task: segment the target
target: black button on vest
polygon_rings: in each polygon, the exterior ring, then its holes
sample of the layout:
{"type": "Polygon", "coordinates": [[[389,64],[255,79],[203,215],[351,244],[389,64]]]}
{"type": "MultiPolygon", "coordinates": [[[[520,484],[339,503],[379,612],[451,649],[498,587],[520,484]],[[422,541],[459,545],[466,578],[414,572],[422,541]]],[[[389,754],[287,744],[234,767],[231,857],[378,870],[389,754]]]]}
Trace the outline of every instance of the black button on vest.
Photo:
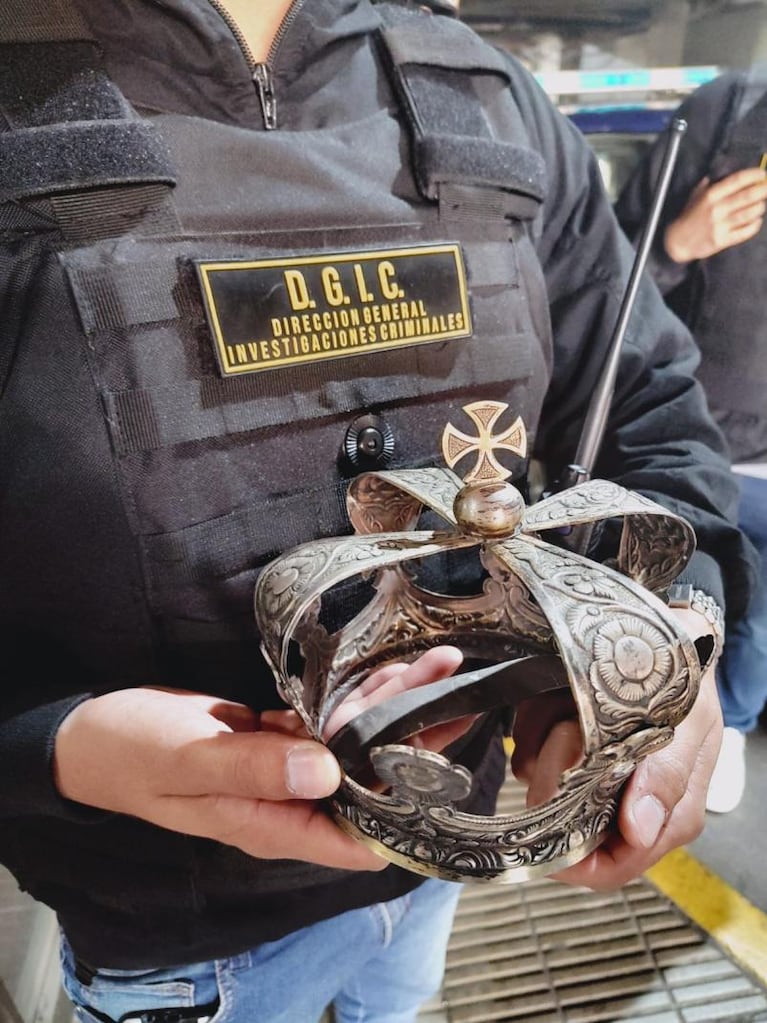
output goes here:
{"type": "Polygon", "coordinates": [[[394,438],[391,428],[381,416],[369,414],[356,418],[346,431],[343,448],[345,454],[355,469],[362,471],[385,468],[390,462],[394,451],[394,438]]]}

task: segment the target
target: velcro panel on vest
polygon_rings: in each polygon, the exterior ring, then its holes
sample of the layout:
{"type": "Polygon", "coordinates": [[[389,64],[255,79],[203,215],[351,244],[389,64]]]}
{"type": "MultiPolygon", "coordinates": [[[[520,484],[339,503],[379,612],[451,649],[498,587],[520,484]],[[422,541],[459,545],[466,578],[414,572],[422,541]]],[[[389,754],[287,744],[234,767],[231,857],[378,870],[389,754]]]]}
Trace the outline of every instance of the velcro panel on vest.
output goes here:
{"type": "Polygon", "coordinates": [[[0,203],[48,203],[36,212],[46,215],[68,240],[108,237],[133,228],[165,230],[178,224],[167,194],[175,179],[168,150],[153,124],[138,117],[101,67],[98,47],[89,41],[4,44],[0,53],[0,108],[7,130],[0,131],[0,166],[4,167],[0,187],[0,203]]]}
{"type": "Polygon", "coordinates": [[[80,42],[49,45],[35,44],[4,47],[0,75],[0,105],[12,130],[0,133],[0,162],[3,168],[0,199],[7,200],[108,185],[156,182],[172,183],[174,179],[168,154],[152,125],[135,117],[126,101],[99,66],[99,56],[95,45],[80,42]]]}
{"type": "Polygon", "coordinates": [[[386,45],[395,65],[422,65],[468,71],[491,72],[502,75],[511,83],[508,67],[501,55],[485,43],[462,23],[443,23],[420,17],[416,21],[407,15],[402,20],[395,14],[392,20],[386,14],[385,21],[390,22],[385,30],[386,45]]]}
{"type": "Polygon", "coordinates": [[[49,42],[92,38],[91,32],[73,3],[62,0],[2,0],[0,7],[0,43],[16,43],[49,42]]]}
{"type": "Polygon", "coordinates": [[[0,107],[10,128],[29,128],[66,122],[93,121],[132,117],[130,106],[101,68],[99,52],[95,44],[88,42],[5,44],[0,52],[0,107]]]}
{"type": "Polygon", "coordinates": [[[4,169],[0,193],[0,200],[17,199],[107,185],[155,182],[170,183],[174,180],[170,168],[168,156],[160,147],[152,125],[141,121],[102,121],[48,126],[19,130],[0,135],[0,162],[4,169]]]}
{"type": "MultiPolygon", "coordinates": [[[[444,185],[499,190],[504,197],[503,215],[524,219],[534,217],[545,192],[545,165],[540,155],[532,149],[497,139],[474,84],[475,76],[500,75],[508,86],[510,75],[500,55],[460,23],[435,18],[398,8],[382,7],[381,14],[385,25],[381,34],[412,135],[416,181],[423,197],[440,201],[441,214],[451,216],[451,207],[460,210],[456,192],[451,193],[452,202],[445,203],[444,185]]],[[[496,218],[498,204],[477,204],[471,213],[496,218]]]]}
{"type": "Polygon", "coordinates": [[[500,209],[522,219],[532,219],[539,210],[543,195],[539,178],[541,158],[531,150],[486,139],[474,139],[470,151],[456,144],[454,137],[432,135],[419,140],[416,146],[416,158],[425,173],[425,186],[433,190],[443,201],[461,196],[463,203],[473,200],[459,191],[468,177],[474,184],[504,191],[510,190],[518,193],[520,199],[511,206],[505,198],[489,196],[483,201],[477,197],[473,198],[479,216],[484,208],[491,217],[500,209]],[[455,185],[455,190],[445,192],[444,185],[455,185]]]}

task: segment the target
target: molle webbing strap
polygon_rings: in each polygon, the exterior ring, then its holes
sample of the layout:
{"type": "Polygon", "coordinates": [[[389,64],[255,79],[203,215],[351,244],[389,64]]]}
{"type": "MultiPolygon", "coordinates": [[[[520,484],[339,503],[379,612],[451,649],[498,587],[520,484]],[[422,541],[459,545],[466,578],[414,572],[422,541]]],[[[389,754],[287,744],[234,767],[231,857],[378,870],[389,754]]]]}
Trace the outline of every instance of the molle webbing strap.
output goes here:
{"type": "Polygon", "coordinates": [[[91,39],[92,35],[77,9],[66,0],[2,0],[0,7],[0,43],[19,43],[50,42],[91,39]]]}
{"type": "Polygon", "coordinates": [[[144,553],[155,575],[169,586],[186,584],[194,580],[223,579],[258,567],[282,550],[295,545],[297,537],[320,534],[332,536],[337,528],[337,518],[345,503],[346,483],[338,481],[333,497],[310,493],[269,496],[268,514],[273,530],[267,539],[264,527],[265,504],[261,499],[253,506],[239,509],[217,519],[189,526],[175,533],[149,535],[142,538],[144,553]],[[243,543],[243,537],[249,537],[248,543],[243,543]]]}
{"type": "Polygon", "coordinates": [[[55,195],[50,198],[50,206],[61,229],[67,239],[74,242],[82,242],[99,237],[112,237],[130,231],[147,235],[168,234],[178,230],[179,222],[169,191],[168,185],[164,183],[135,185],[128,187],[123,183],[111,188],[101,188],[87,192],[55,195]]]}
{"type": "Polygon", "coordinates": [[[18,210],[20,203],[51,221],[67,239],[80,241],[110,236],[128,230],[165,230],[178,223],[168,194],[175,178],[167,149],[153,124],[138,117],[101,66],[100,52],[78,14],[62,0],[29,4],[4,0],[0,26],[0,165],[4,169],[0,183],[0,202],[18,210]]]}
{"type": "Polygon", "coordinates": [[[87,269],[69,268],[68,274],[84,330],[89,335],[99,331],[122,330],[177,319],[182,311],[174,296],[177,291],[183,293],[175,266],[170,261],[148,260],[142,262],[106,267],[92,267],[87,269]]]}
{"type": "Polygon", "coordinates": [[[502,57],[461,23],[383,3],[377,8],[383,22],[381,37],[412,136],[416,180],[422,196],[440,202],[441,215],[497,218],[499,212],[525,218],[535,216],[544,195],[545,166],[540,155],[528,147],[499,140],[478,90],[482,77],[500,76],[508,93],[508,103],[512,104],[509,69],[502,57]],[[496,190],[495,199],[477,197],[482,191],[496,190]]]}
{"type": "MultiPolygon", "coordinates": [[[[278,397],[263,397],[264,385],[255,374],[248,378],[227,379],[211,376],[142,389],[104,390],[103,397],[114,448],[121,456],[255,431],[266,431],[283,423],[286,415],[293,421],[318,422],[327,416],[327,387],[316,379],[311,367],[302,367],[302,372],[288,378],[294,387],[282,381],[277,382],[286,391],[278,397]]],[[[437,384],[427,380],[425,374],[403,367],[396,379],[401,382],[404,400],[419,399],[429,394],[446,393],[454,387],[454,379],[447,368],[437,384]]],[[[459,359],[449,365],[455,374],[468,372],[469,364],[477,387],[487,386],[498,373],[497,360],[488,349],[475,355],[464,346],[459,359]]],[[[355,358],[337,360],[334,384],[342,391],[352,384],[366,404],[373,404],[379,392],[375,376],[360,380],[355,358]]],[[[529,362],[521,344],[510,350],[516,373],[521,377],[529,375],[529,362]]],[[[449,358],[435,352],[432,361],[439,360],[433,376],[449,358]]]]}

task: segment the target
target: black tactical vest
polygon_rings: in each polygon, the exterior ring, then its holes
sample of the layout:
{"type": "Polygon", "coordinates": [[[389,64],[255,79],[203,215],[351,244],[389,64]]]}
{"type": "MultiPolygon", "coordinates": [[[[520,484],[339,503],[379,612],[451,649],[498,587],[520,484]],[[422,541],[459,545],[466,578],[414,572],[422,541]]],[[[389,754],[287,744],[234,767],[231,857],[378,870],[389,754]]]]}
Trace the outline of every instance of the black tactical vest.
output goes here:
{"type": "MultiPolygon", "coordinates": [[[[698,375],[705,389],[712,411],[725,432],[735,462],[767,459],[767,327],[762,280],[767,267],[767,230],[763,227],[755,237],[746,242],[723,251],[698,263],[687,320],[701,349],[702,360],[698,375]]],[[[733,123],[711,165],[713,177],[720,178],[738,169],[760,165],[767,152],[767,82],[762,72],[760,79],[747,81],[733,115],[733,123]]]]}
{"type": "MultiPolygon", "coordinates": [[[[457,22],[382,4],[379,59],[366,69],[381,80],[381,112],[362,123],[308,132],[257,132],[173,114],[140,119],[102,71],[96,46],[70,9],[57,12],[56,28],[30,24],[20,3],[2,16],[2,106],[7,122],[0,136],[0,160],[9,170],[0,186],[0,298],[3,304],[0,423],[0,614],[4,623],[54,651],[63,691],[89,683],[99,690],[150,681],[213,692],[261,707],[274,704],[270,676],[261,658],[251,605],[256,573],[273,556],[308,539],[349,531],[344,499],[348,478],[359,470],[343,452],[349,429],[363,413],[381,417],[392,437],[391,467],[442,464],[439,439],[448,419],[469,430],[461,407],[482,397],[506,402],[534,436],[547,381],[550,346],[544,284],[531,239],[544,188],[541,159],[529,149],[503,60],[457,22]]],[[[519,480],[526,470],[522,460],[510,466],[519,480]]]]}

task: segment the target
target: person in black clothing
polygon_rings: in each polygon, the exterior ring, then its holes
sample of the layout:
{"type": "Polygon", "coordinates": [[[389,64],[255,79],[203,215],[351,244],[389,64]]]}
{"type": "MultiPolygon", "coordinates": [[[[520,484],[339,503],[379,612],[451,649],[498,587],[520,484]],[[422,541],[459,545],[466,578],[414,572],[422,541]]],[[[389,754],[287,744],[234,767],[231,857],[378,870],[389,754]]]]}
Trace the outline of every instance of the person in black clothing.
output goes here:
{"type": "MultiPolygon", "coordinates": [[[[502,399],[525,421],[535,456],[553,478],[571,457],[608,345],[633,256],[605,198],[593,154],[518,63],[487,46],[462,24],[417,7],[357,0],[57,0],[35,5],[9,0],[0,17],[1,204],[0,623],[10,663],[24,664],[23,676],[3,686],[0,738],[4,775],[0,856],[27,890],[56,910],[62,929],[65,984],[82,1020],[199,1020],[309,1023],[332,1001],[339,1021],[406,1023],[438,985],[458,887],[392,867],[339,831],[317,804],[339,784],[339,767],[325,746],[307,739],[275,693],[251,613],[253,586],[260,567],[299,542],[349,531],[341,499],[350,470],[337,456],[350,423],[371,409],[389,422],[395,439],[394,468],[440,463],[439,434],[453,410],[480,398],[502,399]],[[460,336],[385,347],[380,338],[401,340],[391,322],[403,249],[420,261],[413,288],[460,336]],[[471,339],[450,303],[457,286],[443,267],[435,290],[430,252],[449,243],[467,264],[473,326],[471,339]],[[201,264],[244,268],[248,284],[217,321],[206,306],[201,264]],[[414,67],[428,135],[408,119],[397,72],[414,67]],[[342,282],[333,254],[359,253],[359,273],[342,282]],[[274,307],[273,276],[289,281],[290,307],[274,307]],[[373,258],[378,276],[359,280],[373,258]]],[[[608,431],[595,472],[674,508],[695,528],[699,545],[684,578],[736,614],[749,594],[750,552],[734,522],[736,493],[721,439],[693,377],[697,354],[688,333],[649,286],[643,288],[622,359],[608,431]]],[[[621,885],[698,833],[722,726],[713,680],[706,676],[695,704],[668,746],[646,759],[625,787],[614,834],[561,879],[602,889],[621,885]]],[[[540,800],[578,752],[579,731],[568,713],[545,731],[518,735],[513,768],[540,800]]],[[[471,812],[490,813],[506,767],[493,721],[469,736],[461,757],[478,779],[471,812]]],[[[408,666],[384,667],[363,699],[449,675],[461,659],[452,648],[438,648],[408,666]]],[[[710,626],[690,609],[677,612],[692,634],[710,626]]]]}
{"type": "MultiPolygon", "coordinates": [[[[728,813],[739,805],[745,789],[745,735],[754,729],[767,700],[767,439],[767,325],[759,282],[767,254],[763,225],[767,193],[767,69],[757,64],[750,72],[730,72],[697,89],[677,111],[688,124],[649,266],[669,305],[691,329],[703,353],[698,375],[703,383],[712,412],[727,438],[741,485],[739,523],[761,555],[761,582],[747,613],[729,627],[717,677],[725,727],[720,754],[707,797],[708,810],[728,813]]],[[[666,138],[660,137],[625,186],[615,206],[619,220],[631,239],[638,237],[666,138]]]]}

